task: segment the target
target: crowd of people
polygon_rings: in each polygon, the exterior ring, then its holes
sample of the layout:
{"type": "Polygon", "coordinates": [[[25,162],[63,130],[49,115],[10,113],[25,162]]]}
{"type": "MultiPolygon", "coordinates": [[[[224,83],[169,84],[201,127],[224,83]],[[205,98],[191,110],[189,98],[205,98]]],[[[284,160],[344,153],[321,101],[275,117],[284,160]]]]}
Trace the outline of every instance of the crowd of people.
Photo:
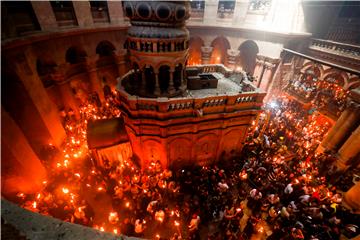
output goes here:
{"type": "MultiPolygon", "coordinates": [[[[187,166],[181,169],[163,169],[159,161],[151,162],[147,168],[141,168],[129,159],[123,163],[113,164],[103,168],[94,168],[94,158],[86,145],[86,125],[88,121],[119,116],[118,103],[115,93],[109,95],[105,104],[101,105],[96,101],[83,106],[78,117],[73,114],[64,114],[65,128],[68,136],[67,143],[63,151],[64,159],[49,166],[49,179],[44,182],[44,191],[28,195],[20,192],[13,200],[25,208],[67,221],[92,227],[104,231],[150,239],[275,239],[339,239],[341,234],[351,237],[359,233],[358,225],[360,218],[342,206],[342,195],[338,188],[337,178],[332,177],[337,173],[334,163],[337,159],[329,153],[317,154],[315,150],[330,127],[329,123],[316,114],[303,110],[300,104],[283,96],[274,99],[266,106],[266,111],[251,130],[240,156],[226,161],[221,160],[214,165],[208,166],[187,166]],[[107,220],[97,216],[105,209],[94,204],[104,198],[110,199],[110,211],[106,214],[107,220]]],[[[351,182],[341,182],[343,192],[351,186],[351,182]]]]}
{"type": "Polygon", "coordinates": [[[314,78],[311,76],[300,74],[301,75],[296,75],[294,79],[290,80],[287,86],[287,89],[294,92],[298,95],[307,100],[311,99],[315,96],[316,92],[316,86],[317,78],[314,78]]]}

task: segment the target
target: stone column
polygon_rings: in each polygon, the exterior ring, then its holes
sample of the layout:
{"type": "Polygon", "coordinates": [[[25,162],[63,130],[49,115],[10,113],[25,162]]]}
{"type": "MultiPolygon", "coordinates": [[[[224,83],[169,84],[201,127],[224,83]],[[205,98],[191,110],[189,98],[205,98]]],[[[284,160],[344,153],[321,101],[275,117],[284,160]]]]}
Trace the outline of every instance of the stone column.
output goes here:
{"type": "Polygon", "coordinates": [[[271,67],[271,72],[266,84],[265,90],[267,93],[269,89],[274,77],[274,75],[279,65],[280,61],[279,59],[277,60],[274,61],[276,62],[272,62],[271,67]]]}
{"type": "Polygon", "coordinates": [[[175,76],[173,76],[174,74],[174,70],[172,69],[169,70],[170,74],[170,78],[169,81],[168,92],[169,94],[173,94],[175,91],[173,77],[175,76]]]}
{"type": "Polygon", "coordinates": [[[210,62],[211,56],[213,49],[213,47],[201,47],[201,56],[202,64],[209,64],[210,62]]]}
{"type": "Polygon", "coordinates": [[[110,22],[112,24],[116,24],[123,23],[124,21],[123,10],[122,6],[122,2],[120,1],[107,1],[109,14],[110,22]]]}
{"type": "Polygon", "coordinates": [[[51,30],[51,31],[58,27],[54,13],[50,3],[50,1],[30,1],[42,31],[47,31],[51,30]]]}
{"type": "Polygon", "coordinates": [[[142,71],[141,82],[141,87],[140,91],[143,93],[147,92],[146,91],[146,79],[145,72],[146,66],[145,66],[142,71]]]}
{"type": "Polygon", "coordinates": [[[155,77],[155,89],[154,94],[158,96],[160,96],[161,92],[159,82],[159,77],[158,75],[159,73],[157,69],[155,71],[154,69],[155,77]]]}
{"type": "Polygon", "coordinates": [[[215,23],[216,23],[217,17],[218,4],[219,0],[209,0],[205,1],[204,17],[203,22],[208,24],[215,23]]]}
{"type": "Polygon", "coordinates": [[[96,57],[89,58],[89,56],[86,60],[86,64],[87,70],[89,76],[91,88],[91,92],[95,92],[97,93],[99,97],[101,102],[105,101],[104,100],[104,96],[103,89],[102,87],[98,76],[97,67],[98,56],[94,56],[96,57]]]}
{"type": "Polygon", "coordinates": [[[265,58],[262,63],[262,65],[261,63],[262,69],[260,75],[257,82],[257,88],[260,88],[262,82],[263,76],[264,75],[265,71],[267,68],[266,58],[265,58]]]}
{"type": "Polygon", "coordinates": [[[351,101],[347,108],[343,112],[340,116],[336,123],[331,129],[325,139],[320,146],[328,150],[338,150],[346,139],[356,127],[360,120],[360,104],[353,101],[351,101]]]}
{"type": "Polygon", "coordinates": [[[355,210],[356,213],[360,213],[360,200],[359,202],[360,196],[360,182],[357,182],[354,186],[349,189],[344,195],[344,203],[350,207],[355,210]]]}
{"type": "Polygon", "coordinates": [[[94,24],[92,16],[91,9],[89,1],[72,1],[73,6],[76,17],[79,27],[82,27],[91,26],[94,24]]]}
{"type": "Polygon", "coordinates": [[[26,194],[35,193],[41,190],[43,186],[42,181],[46,180],[46,171],[40,160],[31,147],[24,134],[16,123],[11,117],[7,111],[2,107],[1,112],[2,127],[1,140],[1,150],[2,174],[1,178],[2,182],[2,194],[7,195],[11,195],[19,192],[28,193],[26,194]]]}
{"type": "Polygon", "coordinates": [[[76,118],[80,118],[79,117],[78,105],[74,95],[69,81],[66,80],[64,74],[62,70],[58,69],[58,71],[52,74],[51,75],[52,79],[56,82],[57,87],[60,93],[61,98],[64,105],[65,110],[68,111],[71,109],[74,111],[76,118]]]}
{"type": "Polygon", "coordinates": [[[231,68],[231,69],[235,70],[236,66],[235,67],[236,63],[236,58],[239,54],[239,51],[235,49],[228,49],[227,52],[227,67],[231,68]]]}
{"type": "MultiPolygon", "coordinates": [[[[26,136],[34,136],[37,140],[36,145],[39,146],[51,143],[57,147],[61,146],[66,136],[65,131],[62,125],[58,110],[55,104],[51,100],[39,77],[35,72],[35,65],[32,61],[30,65],[27,58],[31,57],[25,53],[23,54],[18,54],[13,60],[11,56],[7,60],[14,70],[21,84],[23,92],[16,93],[25,97],[23,99],[29,99],[29,103],[20,103],[24,106],[19,109],[13,109],[13,112],[17,112],[21,116],[25,116],[15,120],[23,121],[20,126],[26,136]],[[25,109],[29,112],[27,113],[32,116],[35,123],[28,119],[26,114],[25,109]],[[33,124],[41,128],[34,131],[33,124]]],[[[7,109],[11,114],[11,110],[7,109]]],[[[38,153],[37,149],[33,149],[38,153]]]]}
{"type": "MultiPolygon", "coordinates": [[[[127,53],[126,49],[121,49],[115,54],[116,64],[117,64],[119,77],[121,77],[128,72],[127,59],[127,53]]],[[[110,3],[110,2],[111,1],[107,2],[110,3]]]]}
{"type": "Polygon", "coordinates": [[[342,146],[338,152],[339,158],[337,162],[337,165],[341,168],[339,169],[344,169],[351,164],[348,162],[351,161],[360,151],[360,125],[358,125],[357,130],[353,131],[351,135],[347,140],[342,146]]]}
{"type": "Polygon", "coordinates": [[[183,92],[187,87],[186,78],[185,79],[184,72],[186,70],[182,69],[180,72],[181,84],[180,88],[183,92]]]}
{"type": "Polygon", "coordinates": [[[235,5],[233,21],[233,25],[240,25],[244,22],[247,12],[248,8],[249,0],[236,0],[236,5],[235,5]]]}

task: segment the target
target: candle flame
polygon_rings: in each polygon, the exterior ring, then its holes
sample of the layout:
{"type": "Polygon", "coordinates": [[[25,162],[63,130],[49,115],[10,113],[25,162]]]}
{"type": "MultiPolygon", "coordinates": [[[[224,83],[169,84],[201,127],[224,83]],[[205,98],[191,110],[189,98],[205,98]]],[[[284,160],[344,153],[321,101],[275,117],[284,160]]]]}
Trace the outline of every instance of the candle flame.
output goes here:
{"type": "Polygon", "coordinates": [[[62,188],[63,193],[65,194],[69,193],[69,189],[65,188],[62,188]]]}

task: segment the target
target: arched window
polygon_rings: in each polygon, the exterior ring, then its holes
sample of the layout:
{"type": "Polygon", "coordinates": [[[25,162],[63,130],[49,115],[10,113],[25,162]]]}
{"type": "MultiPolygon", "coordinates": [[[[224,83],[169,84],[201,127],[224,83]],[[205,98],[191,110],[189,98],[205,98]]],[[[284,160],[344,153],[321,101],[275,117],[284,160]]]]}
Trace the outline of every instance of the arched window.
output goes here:
{"type": "Polygon", "coordinates": [[[211,45],[213,48],[213,49],[210,61],[211,64],[225,64],[226,60],[227,53],[227,49],[230,49],[230,44],[228,40],[224,37],[217,37],[211,44],[211,45]]]}
{"type": "Polygon", "coordinates": [[[101,57],[106,56],[112,56],[114,54],[115,48],[112,43],[111,43],[108,41],[102,41],[97,45],[96,49],[96,53],[101,57]]]}
{"type": "Polygon", "coordinates": [[[259,51],[259,49],[257,45],[254,41],[250,40],[246,40],[248,41],[243,42],[238,49],[240,51],[239,56],[239,63],[242,68],[245,72],[249,72],[252,75],[254,72],[255,67],[256,63],[256,57],[259,51]]]}
{"type": "Polygon", "coordinates": [[[181,85],[182,79],[182,73],[183,69],[182,64],[178,64],[175,68],[174,74],[173,76],[174,86],[177,90],[181,85]]]}
{"type": "Polygon", "coordinates": [[[74,64],[78,63],[85,62],[87,56],[86,52],[81,49],[77,47],[70,47],[66,52],[66,62],[71,63],[69,64],[74,64]]]}
{"type": "Polygon", "coordinates": [[[202,63],[201,52],[201,47],[204,46],[204,43],[202,39],[198,37],[192,37],[194,38],[190,38],[189,49],[189,60],[188,58],[189,65],[198,65],[202,63]]]}
{"type": "Polygon", "coordinates": [[[153,67],[149,66],[144,68],[144,73],[146,81],[146,91],[151,94],[154,92],[155,88],[155,75],[153,67]]]}
{"type": "Polygon", "coordinates": [[[159,83],[161,92],[166,92],[168,88],[169,84],[170,74],[170,67],[165,65],[159,68],[159,83]]]}

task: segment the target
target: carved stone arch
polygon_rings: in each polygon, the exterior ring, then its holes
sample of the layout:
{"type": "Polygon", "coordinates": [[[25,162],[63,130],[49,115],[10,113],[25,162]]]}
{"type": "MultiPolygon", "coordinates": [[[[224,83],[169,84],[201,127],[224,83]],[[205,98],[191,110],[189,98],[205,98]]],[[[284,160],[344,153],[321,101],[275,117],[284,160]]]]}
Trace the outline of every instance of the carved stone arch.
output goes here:
{"type": "Polygon", "coordinates": [[[68,48],[65,54],[65,58],[66,62],[71,64],[75,64],[79,63],[84,62],[86,61],[86,57],[88,56],[85,50],[78,46],[70,46],[72,47],[68,48]]]}
{"type": "Polygon", "coordinates": [[[197,162],[201,165],[203,164],[207,164],[211,162],[216,159],[218,145],[219,141],[219,137],[217,134],[213,133],[207,133],[209,134],[204,134],[199,136],[196,141],[195,146],[195,154],[197,162]]]}
{"type": "Polygon", "coordinates": [[[202,55],[201,51],[201,47],[205,46],[204,42],[202,38],[198,36],[193,36],[195,37],[191,37],[189,41],[189,51],[188,49],[189,57],[188,59],[189,65],[197,65],[202,63],[201,57],[202,55]]]}
{"type": "Polygon", "coordinates": [[[155,161],[159,160],[162,164],[164,166],[168,165],[165,161],[166,158],[165,149],[163,149],[163,146],[159,140],[155,138],[147,138],[142,141],[143,153],[143,162],[144,166],[148,166],[151,161],[155,161]]]}
{"type": "Polygon", "coordinates": [[[174,70],[174,62],[171,62],[167,60],[162,61],[158,62],[155,66],[155,70],[159,70],[160,67],[165,65],[169,67],[171,69],[169,70],[174,70]]]}
{"type": "Polygon", "coordinates": [[[337,79],[335,80],[339,80],[337,81],[339,86],[343,87],[347,85],[348,81],[348,76],[345,72],[335,69],[330,69],[332,68],[325,70],[323,74],[321,79],[326,81],[329,77],[333,77],[337,79]]]}
{"type": "Polygon", "coordinates": [[[238,49],[239,51],[239,61],[238,59],[239,64],[245,72],[249,72],[251,74],[255,73],[254,72],[255,67],[256,63],[256,57],[259,52],[259,48],[255,41],[251,40],[247,40],[242,43],[241,44],[238,49]]]}
{"type": "Polygon", "coordinates": [[[160,66],[158,69],[158,76],[159,84],[161,92],[166,92],[169,86],[170,76],[172,71],[171,70],[171,66],[167,64],[162,64],[164,65],[160,65],[160,66]]]}
{"type": "Polygon", "coordinates": [[[213,49],[210,60],[211,65],[212,64],[220,64],[220,63],[224,64],[226,63],[227,51],[229,49],[231,49],[230,43],[226,37],[222,36],[218,36],[212,41],[210,46],[214,48],[213,49]]]}
{"type": "Polygon", "coordinates": [[[116,50],[115,46],[109,41],[106,40],[100,41],[96,47],[96,54],[100,55],[98,56],[101,57],[108,57],[114,55],[116,50]]]}
{"type": "Polygon", "coordinates": [[[236,155],[241,148],[241,144],[240,140],[243,139],[244,134],[246,133],[246,129],[240,127],[235,129],[230,129],[225,132],[222,138],[224,140],[221,145],[221,148],[224,153],[227,157],[230,157],[236,155]],[[227,139],[231,139],[231,141],[226,141],[227,139]]]}
{"type": "Polygon", "coordinates": [[[190,164],[191,160],[191,155],[192,143],[191,139],[189,139],[185,137],[176,137],[171,140],[168,145],[169,153],[169,160],[170,166],[172,169],[176,169],[181,166],[184,165],[190,164]]]}
{"type": "Polygon", "coordinates": [[[322,65],[321,64],[317,64],[313,62],[308,62],[304,64],[300,71],[303,73],[307,73],[305,72],[312,68],[313,72],[314,70],[315,76],[316,76],[321,79],[322,78],[324,73],[324,69],[322,65]]]}
{"type": "Polygon", "coordinates": [[[149,61],[148,61],[144,60],[146,61],[141,62],[140,68],[142,72],[145,68],[150,67],[154,68],[153,63],[149,61]]]}

